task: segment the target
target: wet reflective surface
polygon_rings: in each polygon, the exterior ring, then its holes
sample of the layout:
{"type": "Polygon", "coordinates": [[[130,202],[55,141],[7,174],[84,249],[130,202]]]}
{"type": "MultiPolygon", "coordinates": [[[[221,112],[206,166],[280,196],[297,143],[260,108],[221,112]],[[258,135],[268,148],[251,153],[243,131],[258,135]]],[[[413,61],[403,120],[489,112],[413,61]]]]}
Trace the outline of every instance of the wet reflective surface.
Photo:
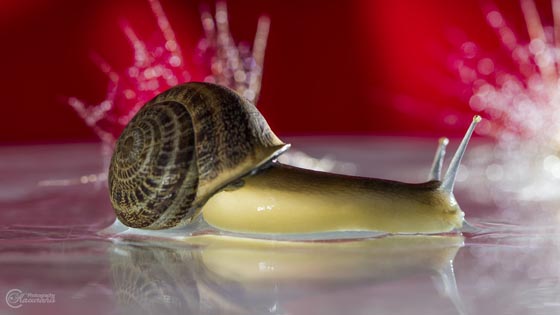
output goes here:
{"type": "MultiPolygon", "coordinates": [[[[364,240],[348,240],[332,242],[277,242],[218,237],[207,235],[179,241],[144,236],[109,238],[99,236],[96,232],[112,223],[113,217],[102,175],[103,162],[96,144],[0,147],[0,173],[5,180],[0,182],[0,314],[516,314],[560,314],[560,238],[558,202],[554,200],[516,202],[512,196],[491,190],[496,184],[476,175],[476,170],[466,169],[467,175],[457,185],[457,198],[468,219],[480,229],[473,233],[426,236],[393,236],[364,240]]],[[[290,141],[317,158],[329,152],[336,160],[354,162],[357,174],[408,181],[423,181],[427,175],[436,141],[421,140],[355,139],[300,139],[290,141]]]]}

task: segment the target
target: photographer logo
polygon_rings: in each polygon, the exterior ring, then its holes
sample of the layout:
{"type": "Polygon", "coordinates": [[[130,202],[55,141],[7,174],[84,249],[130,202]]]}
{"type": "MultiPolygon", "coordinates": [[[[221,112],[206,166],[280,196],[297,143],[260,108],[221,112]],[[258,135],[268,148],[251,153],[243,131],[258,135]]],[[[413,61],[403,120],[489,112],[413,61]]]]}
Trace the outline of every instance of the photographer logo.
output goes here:
{"type": "Polygon", "coordinates": [[[5,300],[8,306],[15,309],[22,307],[23,304],[48,304],[55,303],[55,294],[51,293],[34,293],[24,292],[19,289],[10,289],[6,294],[5,300]]]}

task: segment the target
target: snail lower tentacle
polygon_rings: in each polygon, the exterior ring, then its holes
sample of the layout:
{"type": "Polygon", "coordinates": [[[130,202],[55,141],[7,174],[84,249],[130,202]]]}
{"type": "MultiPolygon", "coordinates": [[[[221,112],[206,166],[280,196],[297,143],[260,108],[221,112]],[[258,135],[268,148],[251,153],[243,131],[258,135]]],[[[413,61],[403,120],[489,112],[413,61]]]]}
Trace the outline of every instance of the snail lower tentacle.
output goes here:
{"type": "Polygon", "coordinates": [[[208,224],[225,231],[258,234],[303,234],[346,231],[375,231],[391,233],[439,233],[461,228],[464,216],[452,193],[455,177],[468,142],[480,117],[475,117],[452,161],[444,178],[440,178],[447,139],[441,139],[427,183],[416,184],[311,171],[279,164],[273,160],[289,147],[276,137],[262,116],[254,106],[231,90],[217,85],[205,83],[188,83],[171,89],[159,95],[143,107],[127,126],[117,142],[109,173],[109,184],[111,201],[119,220],[129,227],[147,229],[164,229],[188,224],[200,214],[208,224]]]}

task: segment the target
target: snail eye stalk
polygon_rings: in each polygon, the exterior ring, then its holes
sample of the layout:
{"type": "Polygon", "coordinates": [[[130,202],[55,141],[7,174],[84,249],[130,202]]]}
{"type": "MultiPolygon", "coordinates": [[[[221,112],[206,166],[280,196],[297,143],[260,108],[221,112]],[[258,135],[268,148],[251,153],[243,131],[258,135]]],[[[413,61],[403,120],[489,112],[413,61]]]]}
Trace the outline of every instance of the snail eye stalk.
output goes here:
{"type": "Polygon", "coordinates": [[[451,194],[452,194],[456,178],[460,165],[462,159],[466,151],[467,146],[474,131],[477,124],[483,119],[477,115],[473,117],[473,120],[462,140],[454,156],[453,157],[443,180],[441,187],[442,190],[451,194]]]}

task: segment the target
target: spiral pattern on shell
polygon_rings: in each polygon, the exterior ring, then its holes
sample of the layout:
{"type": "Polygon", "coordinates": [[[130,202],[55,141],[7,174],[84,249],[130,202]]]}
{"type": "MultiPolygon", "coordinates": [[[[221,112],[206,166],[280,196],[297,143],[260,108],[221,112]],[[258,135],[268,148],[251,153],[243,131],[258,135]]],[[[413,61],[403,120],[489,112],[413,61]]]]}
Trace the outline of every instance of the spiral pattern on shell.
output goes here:
{"type": "Polygon", "coordinates": [[[174,226],[184,217],[188,214],[189,208],[194,199],[198,182],[197,178],[196,163],[192,163],[194,158],[193,131],[192,124],[185,107],[175,102],[164,102],[147,107],[136,115],[129,124],[123,136],[118,142],[112,162],[110,179],[112,196],[117,207],[126,205],[127,211],[117,211],[118,219],[136,227],[146,228],[162,217],[161,209],[166,209],[166,215],[165,226],[174,226]]]}
{"type": "Polygon", "coordinates": [[[118,139],[109,170],[109,185],[111,201],[118,219],[125,225],[137,228],[164,229],[188,222],[211,195],[240,178],[258,170],[288,147],[275,136],[262,116],[253,105],[227,88],[207,83],[187,83],[173,88],[159,95],[144,106],[130,122],[118,139]]]}

